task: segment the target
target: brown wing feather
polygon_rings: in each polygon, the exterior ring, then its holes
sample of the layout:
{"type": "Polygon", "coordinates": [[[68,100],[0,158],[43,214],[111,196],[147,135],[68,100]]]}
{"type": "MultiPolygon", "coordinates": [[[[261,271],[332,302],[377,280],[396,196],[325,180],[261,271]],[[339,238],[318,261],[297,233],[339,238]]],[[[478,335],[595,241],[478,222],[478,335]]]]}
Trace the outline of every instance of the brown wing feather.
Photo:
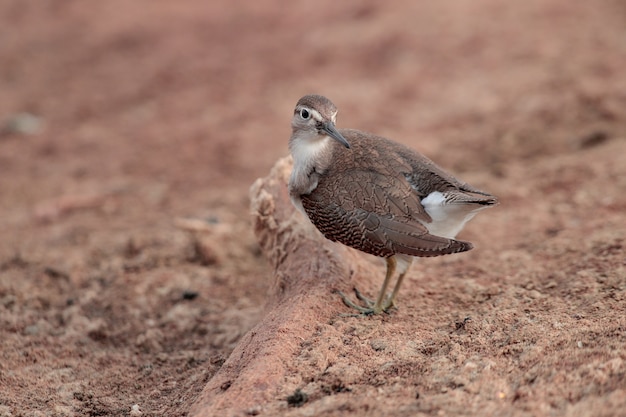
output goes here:
{"type": "Polygon", "coordinates": [[[411,186],[414,192],[421,198],[425,197],[433,191],[447,192],[451,191],[472,194],[476,197],[475,203],[481,204],[478,200],[483,196],[484,200],[483,204],[493,205],[498,203],[496,197],[456,178],[427,157],[412,149],[399,143],[391,141],[385,138],[350,129],[342,129],[340,133],[351,143],[353,150],[352,154],[344,149],[339,148],[335,155],[339,164],[351,159],[366,164],[375,164],[381,167],[381,161],[385,161],[385,168],[388,175],[403,176],[411,186]]]}
{"type": "Polygon", "coordinates": [[[405,146],[385,139],[353,130],[344,129],[340,132],[351,143],[351,149],[346,149],[339,144],[334,144],[332,161],[326,172],[320,173],[318,186],[311,194],[301,196],[304,209],[313,223],[327,238],[375,255],[387,257],[399,253],[415,256],[434,256],[465,251],[472,249],[472,243],[431,235],[422,222],[428,223],[432,220],[421,204],[421,200],[435,190],[449,195],[460,203],[496,204],[497,200],[489,194],[476,189],[450,175],[429,159],[405,146]]]}
{"type": "Polygon", "coordinates": [[[435,256],[465,251],[473,248],[470,243],[431,235],[417,218],[421,217],[430,219],[408,185],[389,177],[383,177],[376,173],[354,170],[350,175],[332,176],[333,182],[324,179],[328,177],[323,175],[317,188],[311,194],[302,196],[302,204],[313,224],[329,239],[377,256],[388,257],[398,253],[422,257],[435,256]]]}

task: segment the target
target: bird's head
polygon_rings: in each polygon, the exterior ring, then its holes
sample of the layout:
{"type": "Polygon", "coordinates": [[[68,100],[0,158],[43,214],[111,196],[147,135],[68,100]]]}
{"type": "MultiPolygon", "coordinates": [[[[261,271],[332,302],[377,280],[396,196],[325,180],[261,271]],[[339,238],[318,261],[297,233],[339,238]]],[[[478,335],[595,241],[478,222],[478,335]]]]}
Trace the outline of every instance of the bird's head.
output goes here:
{"type": "Polygon", "coordinates": [[[350,144],[337,129],[335,125],[337,113],[337,108],[330,100],[323,96],[317,95],[306,95],[299,100],[295,108],[293,118],[291,123],[293,132],[292,139],[300,141],[317,142],[321,139],[329,137],[337,141],[347,148],[350,148],[350,144]]]}

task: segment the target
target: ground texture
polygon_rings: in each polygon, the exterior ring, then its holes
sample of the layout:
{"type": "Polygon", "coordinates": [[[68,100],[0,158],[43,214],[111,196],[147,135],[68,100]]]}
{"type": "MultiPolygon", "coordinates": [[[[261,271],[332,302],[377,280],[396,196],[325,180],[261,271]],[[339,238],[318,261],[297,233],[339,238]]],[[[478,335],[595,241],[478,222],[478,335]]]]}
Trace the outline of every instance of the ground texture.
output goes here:
{"type": "MultiPolygon", "coordinates": [[[[187,415],[388,416],[620,416],[626,409],[626,12],[623,1],[570,2],[566,0],[417,2],[406,0],[289,2],[109,0],[105,2],[9,0],[0,3],[0,382],[0,416],[183,416],[187,415]],[[285,281],[279,260],[259,231],[258,206],[250,208],[250,186],[285,155],[293,106],[300,96],[312,92],[329,96],[339,107],[338,125],[374,132],[416,148],[463,179],[500,197],[501,205],[477,216],[459,236],[476,244],[470,253],[416,262],[401,292],[398,309],[377,317],[351,317],[332,289],[350,290],[353,285],[372,296],[382,281],[384,262],[347,252],[341,271],[354,269],[352,276],[317,287],[298,303],[289,298],[291,285],[298,287],[297,276],[285,281]]],[[[299,254],[320,271],[325,261],[299,254]]]]}

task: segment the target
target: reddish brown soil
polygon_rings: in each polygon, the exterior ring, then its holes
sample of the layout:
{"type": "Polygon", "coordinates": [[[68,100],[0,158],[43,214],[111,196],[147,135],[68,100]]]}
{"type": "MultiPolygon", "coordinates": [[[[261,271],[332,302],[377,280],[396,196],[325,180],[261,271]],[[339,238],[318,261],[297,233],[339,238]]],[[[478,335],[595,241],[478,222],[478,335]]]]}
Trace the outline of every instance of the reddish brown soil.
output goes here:
{"type": "MultiPolygon", "coordinates": [[[[289,346],[282,360],[286,374],[256,403],[242,391],[240,405],[223,405],[218,415],[358,416],[473,415],[620,416],[626,411],[626,7],[620,0],[572,2],[566,0],[417,2],[408,0],[284,2],[111,0],[96,2],[45,0],[5,0],[0,7],[0,416],[181,416],[204,411],[195,402],[226,361],[244,335],[273,309],[264,309],[272,283],[272,270],[252,234],[248,188],[285,154],[293,105],[303,93],[327,94],[340,108],[339,125],[375,132],[418,149],[466,181],[498,195],[502,205],[478,216],[459,237],[476,243],[471,253],[417,262],[408,277],[396,311],[377,317],[341,317],[347,310],[329,288],[319,296],[320,313],[298,332],[290,317],[302,320],[302,311],[281,311],[281,319],[301,343],[289,346]]],[[[353,282],[371,296],[382,281],[383,263],[372,260],[374,273],[353,282]]]]}

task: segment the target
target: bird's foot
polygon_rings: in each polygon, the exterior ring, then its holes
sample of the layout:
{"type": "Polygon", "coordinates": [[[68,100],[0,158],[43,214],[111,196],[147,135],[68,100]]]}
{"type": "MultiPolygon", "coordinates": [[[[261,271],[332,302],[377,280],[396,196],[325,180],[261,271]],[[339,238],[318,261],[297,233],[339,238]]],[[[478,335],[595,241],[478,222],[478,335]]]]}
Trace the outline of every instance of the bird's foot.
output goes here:
{"type": "Polygon", "coordinates": [[[374,300],[371,299],[365,296],[355,287],[353,290],[358,300],[359,300],[365,304],[368,308],[373,308],[375,304],[374,300]]]}
{"type": "Polygon", "coordinates": [[[355,296],[365,305],[363,306],[355,303],[342,292],[340,291],[336,291],[342,299],[345,305],[356,310],[361,314],[366,315],[376,315],[385,312],[387,313],[390,308],[394,306],[393,300],[387,298],[381,305],[377,305],[374,301],[366,297],[356,288],[354,288],[355,296]]]}
{"type": "Polygon", "coordinates": [[[394,307],[396,307],[394,299],[391,298],[391,296],[387,296],[384,302],[382,307],[383,311],[388,312],[388,310],[394,307]]]}

